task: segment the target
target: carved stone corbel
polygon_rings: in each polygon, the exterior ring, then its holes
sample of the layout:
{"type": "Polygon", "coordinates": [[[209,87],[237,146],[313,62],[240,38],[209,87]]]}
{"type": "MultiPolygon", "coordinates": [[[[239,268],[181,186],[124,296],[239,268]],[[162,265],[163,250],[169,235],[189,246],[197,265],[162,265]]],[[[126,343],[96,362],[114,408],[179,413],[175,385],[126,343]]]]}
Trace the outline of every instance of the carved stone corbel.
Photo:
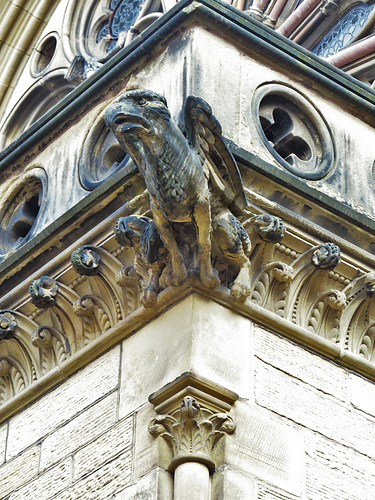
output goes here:
{"type": "Polygon", "coordinates": [[[196,479],[203,484],[199,484],[200,498],[206,498],[205,492],[209,492],[209,474],[214,472],[220,459],[217,455],[218,443],[228,434],[232,434],[235,430],[235,422],[228,412],[233,404],[239,398],[236,394],[220,386],[188,372],[149,397],[150,402],[155,406],[155,411],[159,414],[150,422],[149,431],[153,437],[161,439],[167,445],[169,465],[164,461],[169,471],[175,473],[175,480],[174,493],[176,500],[182,500],[188,497],[188,492],[184,493],[185,487],[190,480],[188,476],[192,474],[192,469],[196,470],[196,479]]]}

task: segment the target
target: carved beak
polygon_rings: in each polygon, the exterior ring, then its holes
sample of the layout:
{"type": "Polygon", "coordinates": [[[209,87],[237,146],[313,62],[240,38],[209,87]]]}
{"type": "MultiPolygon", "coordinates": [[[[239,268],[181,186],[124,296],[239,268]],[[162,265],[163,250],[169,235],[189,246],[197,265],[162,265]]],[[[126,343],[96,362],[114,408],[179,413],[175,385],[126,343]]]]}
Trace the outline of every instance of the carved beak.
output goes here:
{"type": "Polygon", "coordinates": [[[115,134],[122,133],[127,133],[139,131],[143,131],[147,133],[151,133],[154,131],[149,121],[144,118],[137,113],[131,110],[124,112],[123,109],[118,109],[115,105],[112,109],[111,107],[105,112],[105,121],[107,125],[115,134]]]}

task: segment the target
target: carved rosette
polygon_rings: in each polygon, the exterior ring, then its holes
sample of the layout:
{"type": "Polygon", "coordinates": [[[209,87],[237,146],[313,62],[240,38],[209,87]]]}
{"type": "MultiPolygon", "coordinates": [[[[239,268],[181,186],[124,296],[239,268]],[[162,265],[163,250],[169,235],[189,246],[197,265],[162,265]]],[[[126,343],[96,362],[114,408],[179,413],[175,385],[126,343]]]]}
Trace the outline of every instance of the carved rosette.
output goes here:
{"type": "Polygon", "coordinates": [[[0,340],[12,338],[16,327],[17,326],[17,322],[15,318],[10,312],[6,311],[0,311],[0,340]]]}
{"type": "Polygon", "coordinates": [[[314,266],[321,269],[332,269],[340,262],[341,254],[339,247],[333,243],[328,242],[318,246],[312,255],[311,260],[314,266]]]}
{"type": "Polygon", "coordinates": [[[82,246],[75,250],[71,255],[71,261],[74,268],[80,275],[87,276],[92,276],[96,275],[99,271],[99,266],[101,259],[100,257],[94,250],[87,246],[82,246]]]}
{"type": "Polygon", "coordinates": [[[231,416],[225,412],[221,413],[214,413],[206,409],[202,409],[198,402],[191,396],[187,396],[182,399],[180,411],[175,415],[163,414],[165,415],[159,415],[153,419],[149,427],[149,431],[153,437],[161,437],[169,446],[173,457],[169,467],[169,471],[174,471],[179,464],[187,462],[197,462],[202,463],[208,467],[212,473],[215,469],[215,464],[212,454],[213,448],[219,440],[227,434],[232,434],[235,430],[235,423],[231,416]]]}
{"type": "Polygon", "coordinates": [[[253,229],[260,237],[263,241],[273,243],[279,243],[283,239],[285,231],[285,225],[282,220],[278,217],[268,214],[261,214],[256,216],[251,219],[253,229]]]}
{"type": "Polygon", "coordinates": [[[58,285],[56,281],[48,276],[43,276],[38,279],[34,280],[31,284],[29,288],[32,303],[37,307],[42,308],[51,307],[55,305],[56,301],[56,297],[58,289],[58,285]]]}

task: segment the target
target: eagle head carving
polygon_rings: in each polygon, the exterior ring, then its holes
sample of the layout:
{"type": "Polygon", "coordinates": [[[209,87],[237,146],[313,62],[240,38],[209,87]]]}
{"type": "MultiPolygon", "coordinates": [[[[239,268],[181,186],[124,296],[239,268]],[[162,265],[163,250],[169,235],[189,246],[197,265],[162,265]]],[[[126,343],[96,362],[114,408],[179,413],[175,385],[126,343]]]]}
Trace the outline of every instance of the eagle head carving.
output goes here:
{"type": "Polygon", "coordinates": [[[137,151],[143,144],[154,154],[158,155],[158,151],[164,143],[168,135],[168,131],[171,127],[174,128],[170,113],[167,107],[167,101],[163,96],[150,90],[145,90],[133,90],[127,91],[109,105],[105,112],[104,118],[106,124],[113,132],[124,149],[129,151],[132,156],[138,156],[137,151]]]}

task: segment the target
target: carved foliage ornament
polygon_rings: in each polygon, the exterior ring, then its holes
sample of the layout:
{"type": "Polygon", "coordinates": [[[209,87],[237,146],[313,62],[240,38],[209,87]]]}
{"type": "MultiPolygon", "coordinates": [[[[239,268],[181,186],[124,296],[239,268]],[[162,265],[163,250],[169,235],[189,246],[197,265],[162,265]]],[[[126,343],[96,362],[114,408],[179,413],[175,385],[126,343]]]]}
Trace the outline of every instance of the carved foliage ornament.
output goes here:
{"type": "Polygon", "coordinates": [[[0,311],[0,340],[12,338],[16,327],[17,326],[17,322],[15,318],[10,312],[6,311],[0,311]]]}
{"type": "Polygon", "coordinates": [[[253,229],[264,241],[272,243],[279,243],[283,239],[285,231],[285,225],[282,220],[278,217],[268,214],[259,214],[261,215],[254,216],[251,220],[252,225],[253,229]]]}
{"type": "Polygon", "coordinates": [[[334,268],[340,261],[341,255],[340,248],[336,245],[332,243],[326,243],[319,246],[314,252],[312,256],[312,263],[317,267],[321,269],[327,269],[334,268]]]}
{"type": "Polygon", "coordinates": [[[232,434],[235,430],[235,422],[229,414],[225,413],[215,413],[202,409],[198,402],[191,396],[183,397],[180,410],[176,415],[159,415],[152,420],[149,431],[153,437],[161,437],[168,445],[173,457],[168,470],[173,471],[180,464],[186,462],[199,462],[205,464],[211,471],[215,471],[215,463],[212,456],[213,449],[219,440],[227,434],[232,434]]]}
{"type": "Polygon", "coordinates": [[[57,282],[53,279],[47,276],[43,276],[31,282],[29,289],[31,300],[33,304],[40,308],[51,307],[55,305],[58,288],[57,282]]]}
{"type": "Polygon", "coordinates": [[[71,257],[71,261],[74,268],[80,275],[88,276],[92,276],[98,274],[99,270],[100,257],[94,250],[87,246],[82,246],[77,249],[72,253],[71,257]]]}

